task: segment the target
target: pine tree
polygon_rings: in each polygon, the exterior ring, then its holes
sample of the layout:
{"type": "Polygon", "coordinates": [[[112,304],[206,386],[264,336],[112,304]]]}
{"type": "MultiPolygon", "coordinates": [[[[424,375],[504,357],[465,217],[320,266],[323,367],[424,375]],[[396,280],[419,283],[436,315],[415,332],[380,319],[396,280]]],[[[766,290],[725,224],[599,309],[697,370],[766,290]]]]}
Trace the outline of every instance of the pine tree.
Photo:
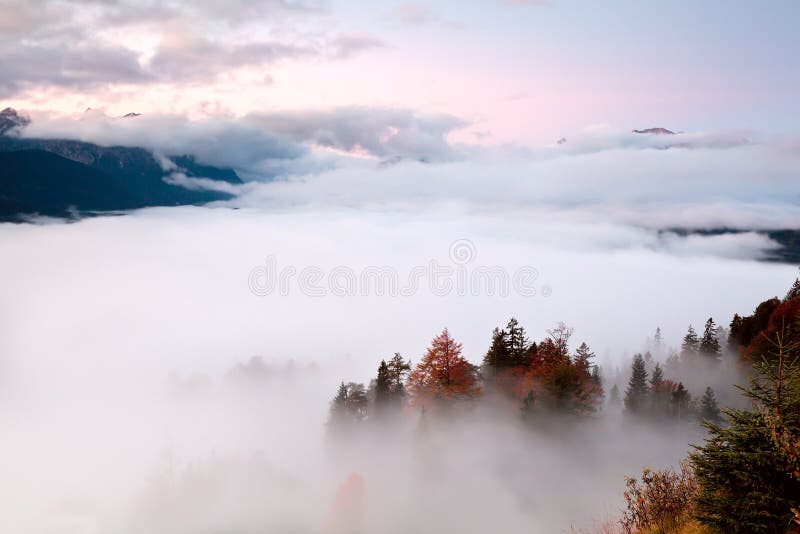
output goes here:
{"type": "Polygon", "coordinates": [[[330,403],[329,420],[329,424],[334,425],[338,424],[345,419],[348,414],[347,407],[347,387],[343,381],[341,383],[334,398],[330,403]]]}
{"type": "Polygon", "coordinates": [[[506,329],[507,352],[512,366],[523,366],[528,364],[528,355],[530,343],[525,334],[524,328],[520,326],[517,320],[512,317],[507,324],[506,329]]]}
{"type": "Polygon", "coordinates": [[[800,278],[796,278],[792,286],[787,293],[784,299],[785,302],[794,298],[800,297],[800,278]]]}
{"type": "Polygon", "coordinates": [[[585,342],[582,342],[576,351],[576,355],[574,359],[574,365],[580,370],[588,374],[590,371],[591,360],[595,355],[589,348],[585,342]]]}
{"type": "Polygon", "coordinates": [[[681,382],[671,392],[670,403],[673,415],[678,419],[683,419],[687,417],[689,413],[689,404],[691,400],[691,396],[681,382]]]}
{"type": "Polygon", "coordinates": [[[664,379],[664,374],[659,362],[656,365],[649,381],[650,408],[653,415],[659,416],[663,415],[669,402],[670,386],[664,379]]]}
{"type": "Polygon", "coordinates": [[[699,346],[699,339],[692,325],[689,325],[687,332],[683,339],[681,347],[681,357],[691,356],[697,353],[699,346]]]}
{"type": "Polygon", "coordinates": [[[659,352],[663,345],[662,333],[660,327],[657,327],[654,335],[653,342],[654,348],[659,352]]]}
{"type": "Polygon", "coordinates": [[[636,354],[631,365],[631,375],[625,395],[624,403],[626,410],[632,413],[640,413],[645,407],[648,392],[647,377],[647,373],[644,360],[642,354],[636,354]]]}
{"type": "Polygon", "coordinates": [[[379,366],[375,383],[375,402],[376,412],[382,412],[391,403],[392,395],[391,380],[389,374],[389,368],[385,360],[382,360],[379,366]]]}
{"type": "Polygon", "coordinates": [[[651,390],[657,389],[661,385],[663,381],[663,372],[659,363],[656,364],[649,382],[651,390]]]}
{"type": "Polygon", "coordinates": [[[614,384],[611,389],[609,395],[609,404],[616,406],[620,404],[621,402],[620,394],[618,386],[614,384]]]}
{"type": "Polygon", "coordinates": [[[725,409],[728,425],[723,427],[711,422],[704,423],[710,435],[703,446],[699,446],[691,456],[700,489],[696,502],[698,519],[716,531],[737,534],[767,534],[788,532],[790,523],[795,515],[792,510],[800,500],[800,476],[786,449],[781,446],[780,436],[792,435],[795,442],[800,434],[800,371],[796,366],[784,364],[793,351],[778,340],[778,367],[772,362],[765,361],[756,367],[758,375],[743,392],[753,403],[751,410],[725,409]]]}
{"type": "Polygon", "coordinates": [[[508,349],[508,335],[504,329],[494,328],[491,347],[484,357],[482,366],[485,375],[492,378],[504,371],[512,366],[512,359],[508,349]]]}
{"type": "Polygon", "coordinates": [[[602,388],[603,384],[602,376],[600,370],[599,366],[595,364],[592,367],[591,376],[591,380],[593,384],[596,388],[602,388]]]}
{"type": "Polygon", "coordinates": [[[720,344],[718,338],[718,333],[717,328],[712,318],[709,318],[705,325],[704,333],[699,345],[699,352],[704,355],[713,360],[718,360],[720,353],[720,344]]]}
{"type": "Polygon", "coordinates": [[[593,401],[597,406],[602,407],[605,394],[603,388],[603,381],[599,366],[595,364],[592,368],[590,379],[592,390],[593,401]]]}
{"type": "Polygon", "coordinates": [[[708,385],[701,400],[700,407],[700,417],[705,420],[714,423],[719,422],[721,418],[721,414],[717,403],[713,389],[708,385]]]}
{"type": "Polygon", "coordinates": [[[405,397],[404,377],[410,372],[411,366],[410,362],[404,359],[400,353],[397,353],[387,362],[388,374],[390,389],[393,402],[400,404],[405,397]]]}
{"type": "Polygon", "coordinates": [[[363,420],[366,416],[368,403],[365,389],[363,384],[351,382],[346,384],[342,382],[339,387],[335,396],[330,405],[328,424],[329,431],[341,435],[346,433],[357,422],[363,420]]]}

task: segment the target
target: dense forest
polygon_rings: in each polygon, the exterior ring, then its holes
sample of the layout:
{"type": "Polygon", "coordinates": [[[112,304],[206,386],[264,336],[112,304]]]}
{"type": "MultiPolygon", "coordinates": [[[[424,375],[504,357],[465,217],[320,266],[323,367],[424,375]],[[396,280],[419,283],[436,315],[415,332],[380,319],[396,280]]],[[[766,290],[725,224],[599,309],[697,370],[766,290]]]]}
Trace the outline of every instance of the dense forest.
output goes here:
{"type": "MultiPolygon", "coordinates": [[[[462,354],[462,347],[446,328],[432,339],[425,353],[415,363],[398,354],[378,362],[376,376],[368,383],[341,382],[330,405],[327,432],[330,441],[339,451],[372,432],[383,432],[397,421],[412,421],[420,438],[476,411],[488,411],[494,417],[514,418],[531,430],[558,433],[609,414],[621,414],[621,421],[648,420],[667,433],[676,425],[701,425],[705,430],[705,441],[696,445],[683,463],[656,470],[644,468],[640,478],[625,477],[620,516],[598,523],[594,532],[657,533],[683,532],[766,533],[800,532],[800,371],[797,362],[800,339],[800,279],[796,281],[784,297],[765,300],[749,315],[735,315],[726,329],[709,317],[699,334],[690,324],[679,348],[666,347],[659,328],[647,342],[647,349],[632,356],[628,372],[603,372],[591,348],[583,341],[572,351],[573,330],[561,322],[547,332],[545,339],[530,341],[523,326],[513,318],[493,331],[480,365],[473,364],[462,354]]],[[[365,482],[355,472],[340,490],[332,519],[331,532],[359,531],[358,496],[365,482]]]]}

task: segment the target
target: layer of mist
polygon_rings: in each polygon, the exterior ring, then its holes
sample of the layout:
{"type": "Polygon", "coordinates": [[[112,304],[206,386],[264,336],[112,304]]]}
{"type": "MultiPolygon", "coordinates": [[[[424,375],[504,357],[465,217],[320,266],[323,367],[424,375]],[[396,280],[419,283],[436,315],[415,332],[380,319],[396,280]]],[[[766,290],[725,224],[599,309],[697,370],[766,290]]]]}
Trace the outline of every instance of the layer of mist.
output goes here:
{"type": "MultiPolygon", "coordinates": [[[[575,327],[574,344],[585,340],[596,352],[608,384],[624,384],[631,354],[640,350],[658,325],[667,344],[676,347],[690,321],[698,329],[710,315],[725,326],[734,312],[747,313],[769,294],[782,294],[795,274],[793,267],[721,255],[712,238],[666,246],[653,232],[619,225],[588,225],[514,216],[496,217],[445,209],[441,212],[356,212],[345,209],[282,210],[184,208],[145,210],[121,217],[99,217],[70,224],[0,225],[0,249],[8,261],[1,266],[3,302],[0,361],[0,438],[4,441],[2,498],[7,505],[0,528],[12,532],[326,532],[339,488],[353,475],[362,483],[364,532],[482,532],[501,524],[503,531],[553,532],[616,515],[625,476],[648,466],[674,465],[703,434],[694,422],[665,429],[625,420],[613,407],[582,423],[521,428],[515,409],[500,415],[487,408],[419,430],[419,413],[410,411],[389,429],[366,425],[344,445],[332,445],[324,432],[328,404],[341,380],[370,381],[380,360],[398,351],[416,362],[432,336],[446,326],[464,346],[464,356],[477,365],[488,347],[492,329],[515,315],[536,339],[561,319],[575,327]],[[425,285],[408,295],[308,296],[295,284],[284,294],[254,295],[248,277],[272,255],[279,266],[316,266],[325,273],[345,265],[357,273],[370,266],[392,266],[402,275],[430,261],[471,270],[479,266],[536,267],[535,296],[490,294],[483,285],[475,293],[438,295],[425,285]],[[242,381],[240,365],[259,354],[273,369],[242,381]],[[454,242],[472,246],[467,262],[451,250],[454,242]]],[[[701,380],[688,386],[693,396],[700,393],[701,380]]]]}

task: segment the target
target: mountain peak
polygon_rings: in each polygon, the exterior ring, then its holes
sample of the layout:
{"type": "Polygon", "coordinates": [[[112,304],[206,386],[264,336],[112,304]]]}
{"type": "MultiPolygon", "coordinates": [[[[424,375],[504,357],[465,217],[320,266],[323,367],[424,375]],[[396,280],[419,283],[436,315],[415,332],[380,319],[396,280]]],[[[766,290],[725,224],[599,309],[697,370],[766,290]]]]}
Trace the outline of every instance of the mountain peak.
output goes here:
{"type": "Polygon", "coordinates": [[[0,135],[5,134],[12,129],[18,127],[22,127],[30,123],[30,119],[20,114],[13,108],[8,107],[0,111],[0,135]]]}
{"type": "Polygon", "coordinates": [[[632,130],[632,133],[642,134],[665,135],[673,135],[677,133],[662,127],[655,127],[639,130],[636,129],[632,130]]]}

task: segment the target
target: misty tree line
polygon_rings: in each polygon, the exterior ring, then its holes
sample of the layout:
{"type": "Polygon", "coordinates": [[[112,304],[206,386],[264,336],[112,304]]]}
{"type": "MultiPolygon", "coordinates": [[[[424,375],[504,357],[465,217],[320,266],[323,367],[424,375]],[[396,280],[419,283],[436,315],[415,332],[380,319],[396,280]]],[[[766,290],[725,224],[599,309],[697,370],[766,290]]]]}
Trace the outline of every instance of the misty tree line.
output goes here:
{"type": "MultiPolygon", "coordinates": [[[[605,398],[601,369],[594,361],[595,355],[584,341],[572,354],[568,345],[573,331],[562,322],[547,332],[547,336],[538,343],[529,339],[524,328],[514,317],[502,328],[495,328],[480,367],[473,365],[463,357],[461,344],[454,340],[447,329],[434,338],[420,361],[414,366],[398,353],[378,365],[377,376],[366,386],[358,382],[341,383],[331,404],[329,424],[334,428],[370,419],[378,419],[396,414],[408,407],[430,412],[440,412],[468,406],[479,399],[517,407],[522,419],[529,420],[540,414],[587,416],[602,408],[605,398]]],[[[720,337],[726,333],[709,318],[701,338],[690,325],[678,352],[673,350],[663,365],[658,361],[650,374],[647,369],[656,360],[649,351],[634,356],[623,399],[616,383],[610,389],[608,402],[613,406],[623,404],[626,413],[658,419],[686,420],[694,417],[719,422],[720,411],[714,389],[707,384],[696,401],[678,377],[694,372],[696,364],[702,360],[710,373],[721,360],[722,348],[720,337]],[[664,367],[670,370],[670,378],[666,378],[664,367]]],[[[652,340],[655,353],[664,353],[660,327],[652,340]]]]}
{"type": "Polygon", "coordinates": [[[500,404],[516,406],[522,416],[528,418],[540,413],[587,415],[597,410],[604,399],[600,369],[593,361],[594,354],[585,342],[572,355],[569,350],[569,341],[573,330],[561,323],[548,332],[548,336],[538,343],[529,340],[524,329],[515,318],[511,318],[505,327],[493,331],[490,345],[480,366],[475,366],[462,356],[462,345],[453,338],[447,329],[433,339],[418,363],[413,365],[399,354],[380,362],[376,376],[367,387],[360,383],[341,383],[331,404],[329,422],[332,429],[372,418],[377,419],[398,414],[407,406],[423,412],[440,413],[466,408],[481,399],[500,404]]]}
{"type": "MultiPolygon", "coordinates": [[[[722,417],[707,417],[703,424],[709,433],[704,444],[696,446],[678,473],[666,468],[655,472],[644,468],[641,479],[626,477],[625,509],[619,523],[625,533],[644,532],[680,533],[693,532],[748,534],[800,533],[800,364],[800,279],[797,279],[783,299],[773,298],[760,303],[750,317],[735,315],[731,323],[728,344],[739,365],[752,365],[749,385],[739,389],[747,402],[747,408],[725,408],[722,417]]],[[[720,347],[713,323],[709,319],[702,340],[690,331],[684,339],[681,357],[693,364],[693,357],[711,365],[719,365],[720,347]]],[[[635,360],[629,388],[631,405],[628,409],[653,410],[657,378],[652,375],[648,383],[643,356],[635,360]]],[[[708,388],[700,406],[701,412],[718,415],[713,393],[708,388]]]]}
{"type": "MultiPolygon", "coordinates": [[[[762,302],[750,316],[735,315],[727,333],[709,318],[700,337],[690,325],[678,351],[664,351],[659,329],[652,343],[657,357],[648,352],[634,356],[623,399],[617,387],[611,389],[609,403],[618,402],[629,416],[679,421],[698,416],[709,433],[704,444],[695,446],[681,472],[644,470],[640,480],[627,478],[626,505],[621,524],[624,532],[684,532],[683,527],[699,521],[707,532],[742,533],[800,533],[800,339],[800,279],[782,299],[775,298],[762,302]],[[750,385],[740,390],[748,403],[747,408],[719,408],[714,390],[708,385],[695,403],[683,383],[666,377],[671,373],[688,381],[696,373],[704,380],[727,365],[752,369],[750,385]],[[721,340],[727,334],[726,347],[721,340]]],[[[473,365],[462,356],[462,349],[446,329],[434,339],[416,366],[399,355],[379,363],[377,375],[367,387],[357,383],[341,384],[331,406],[329,428],[334,432],[366,420],[379,420],[400,414],[407,406],[425,413],[451,413],[480,401],[512,408],[525,420],[536,420],[542,414],[579,417],[589,416],[602,406],[604,398],[601,375],[588,346],[583,342],[573,354],[568,348],[572,330],[561,323],[539,342],[531,342],[513,317],[504,328],[495,329],[480,367],[473,365]]]]}
{"type": "MultiPolygon", "coordinates": [[[[719,422],[721,415],[715,392],[710,385],[706,385],[700,400],[695,400],[681,381],[665,377],[664,367],[656,360],[652,373],[648,373],[647,367],[654,359],[650,351],[634,355],[630,370],[630,375],[623,399],[620,399],[619,389],[615,383],[610,393],[610,403],[615,404],[624,403],[624,408],[627,413],[661,419],[667,418],[686,419],[695,416],[702,420],[719,422]]],[[[722,348],[719,337],[724,334],[724,330],[716,325],[712,317],[706,321],[702,338],[698,336],[692,325],[689,325],[687,332],[683,339],[679,353],[673,352],[667,358],[665,364],[673,377],[683,376],[697,370],[698,364],[702,364],[704,375],[713,374],[717,365],[721,364],[722,348]]],[[[653,344],[655,349],[660,352],[663,346],[660,327],[654,335],[653,344]]]]}

